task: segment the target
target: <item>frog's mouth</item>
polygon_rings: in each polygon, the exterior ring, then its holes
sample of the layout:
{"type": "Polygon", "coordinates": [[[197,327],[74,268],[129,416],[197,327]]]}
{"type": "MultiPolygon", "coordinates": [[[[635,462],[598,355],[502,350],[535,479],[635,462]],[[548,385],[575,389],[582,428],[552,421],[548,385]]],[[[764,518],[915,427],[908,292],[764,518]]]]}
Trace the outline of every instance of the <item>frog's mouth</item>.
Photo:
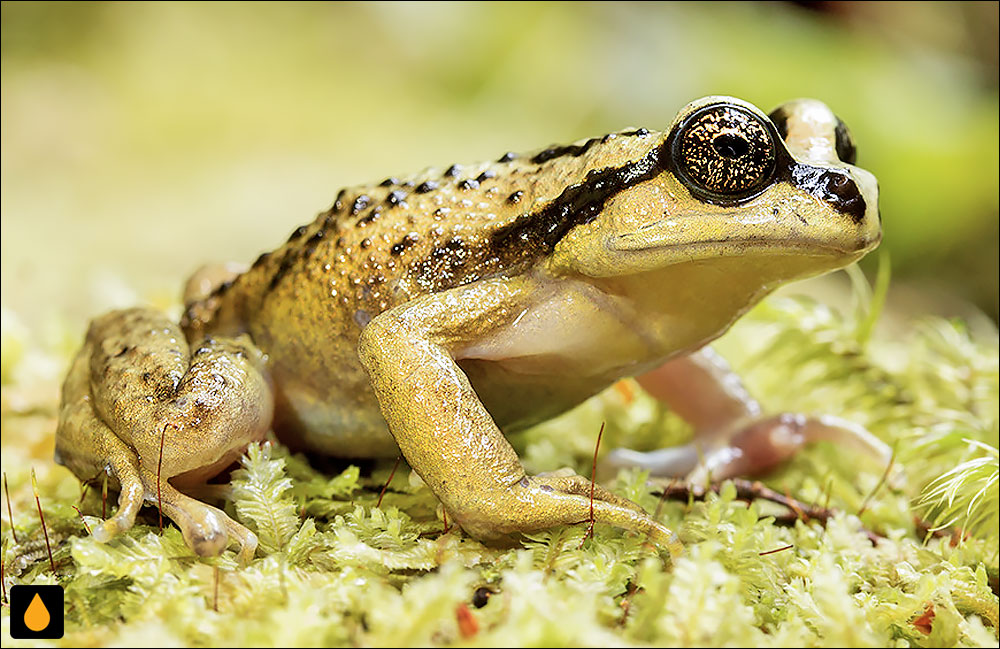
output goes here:
{"type": "Polygon", "coordinates": [[[624,234],[614,237],[609,243],[609,249],[617,251],[631,253],[669,254],[676,257],[680,262],[724,255],[775,255],[859,258],[877,246],[881,240],[881,232],[877,232],[875,237],[859,240],[857,246],[841,246],[826,240],[810,239],[754,238],[739,238],[735,237],[711,239],[693,242],[671,243],[663,245],[650,245],[649,237],[636,234],[624,234]]]}

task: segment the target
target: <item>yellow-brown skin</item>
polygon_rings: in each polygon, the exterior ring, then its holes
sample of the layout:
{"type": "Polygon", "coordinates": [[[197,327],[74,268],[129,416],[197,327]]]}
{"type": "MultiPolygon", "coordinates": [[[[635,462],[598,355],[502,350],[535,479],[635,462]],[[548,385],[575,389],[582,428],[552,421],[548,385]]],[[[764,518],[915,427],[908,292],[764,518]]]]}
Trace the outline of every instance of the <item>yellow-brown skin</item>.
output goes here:
{"type": "MultiPolygon", "coordinates": [[[[105,471],[122,486],[121,511],[94,534],[107,539],[129,526],[142,500],[160,500],[199,554],[217,553],[229,538],[240,542],[244,559],[251,557],[257,540],[227,516],[171,488],[189,485],[217,470],[271,427],[295,448],[344,457],[392,457],[400,450],[454,519],[471,535],[489,541],[590,518],[590,481],[574,475],[527,476],[503,434],[561,413],[622,377],[643,375],[642,384],[691,420],[704,444],[691,452],[719,451],[713,468],[738,465],[731,456],[753,459],[747,470],[772,464],[788,438],[845,436],[880,454],[879,444],[846,422],[787,416],[767,420],[715,356],[698,350],[725,331],[751,305],[783,282],[840,268],[876,246],[880,236],[874,177],[838,159],[837,119],[823,104],[806,99],[784,105],[772,147],[777,169],[750,196],[707,198],[679,176],[669,138],[701,110],[733,110],[761,134],[777,129],[757,108],[733,98],[710,97],[686,106],[666,132],[627,131],[567,147],[447,170],[434,168],[410,178],[344,190],[332,208],[249,268],[215,266],[189,282],[182,335],[164,316],[146,309],[117,312],[96,320],[65,384],[56,456],[84,480],[105,471]],[[861,208],[823,192],[846,179],[861,208]],[[817,190],[815,176],[827,169],[832,173],[817,190]],[[189,368],[189,345],[198,352],[189,368]]],[[[595,520],[642,532],[677,554],[677,538],[634,504],[597,486],[595,520]]],[[[686,474],[697,468],[686,460],[659,465],[636,455],[634,463],[686,474]]],[[[739,145],[730,154],[706,139],[726,164],[751,164],[739,145]]]]}

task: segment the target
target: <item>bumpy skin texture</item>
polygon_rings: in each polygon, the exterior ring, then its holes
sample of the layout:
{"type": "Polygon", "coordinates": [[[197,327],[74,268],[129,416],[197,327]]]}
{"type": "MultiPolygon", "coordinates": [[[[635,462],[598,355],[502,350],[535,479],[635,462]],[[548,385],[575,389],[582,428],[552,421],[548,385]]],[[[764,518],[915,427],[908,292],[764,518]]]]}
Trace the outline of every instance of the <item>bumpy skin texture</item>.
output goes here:
{"type": "MultiPolygon", "coordinates": [[[[84,480],[105,470],[122,484],[122,509],[101,534],[106,537],[126,527],[142,499],[161,500],[199,553],[219,551],[223,529],[242,543],[245,557],[253,554],[248,531],[174,490],[165,496],[167,478],[180,487],[205,477],[271,426],[287,444],[308,451],[348,457],[390,457],[401,451],[461,527],[480,539],[501,541],[551,526],[590,518],[590,482],[574,475],[526,476],[503,433],[555,416],[624,376],[644,375],[645,387],[695,424],[696,441],[667,458],[619,452],[611,462],[641,464],[663,473],[724,474],[770,466],[810,438],[845,438],[884,459],[885,446],[845,421],[788,415],[766,418],[719,360],[699,349],[719,335],[751,305],[783,282],[841,267],[873,248],[880,236],[874,177],[837,156],[855,155],[844,126],[823,104],[808,99],[786,104],[768,118],[749,103],[712,96],[688,105],[665,133],[635,129],[523,155],[506,154],[493,163],[443,168],[342,191],[331,208],[248,268],[231,266],[206,269],[189,282],[182,335],[161,316],[144,309],[110,314],[96,321],[66,383],[57,455],[84,480]]],[[[648,535],[677,554],[676,537],[631,503],[597,487],[594,518],[648,535]]]]}

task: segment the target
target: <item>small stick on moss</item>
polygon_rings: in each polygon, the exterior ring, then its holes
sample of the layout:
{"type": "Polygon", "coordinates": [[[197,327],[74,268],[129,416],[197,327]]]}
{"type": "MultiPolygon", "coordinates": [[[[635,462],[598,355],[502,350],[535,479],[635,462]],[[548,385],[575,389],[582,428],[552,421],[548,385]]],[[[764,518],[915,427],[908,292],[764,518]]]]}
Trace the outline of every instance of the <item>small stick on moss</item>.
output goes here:
{"type": "Polygon", "coordinates": [[[788,550],[794,547],[794,546],[790,544],[788,545],[771,550],[763,552],[759,552],[758,555],[762,557],[784,551],[788,550]]]}
{"type": "Polygon", "coordinates": [[[450,530],[450,529],[447,517],[447,510],[442,507],[442,517],[444,528],[443,533],[447,534],[450,530]]]}
{"type": "Polygon", "coordinates": [[[78,514],[88,534],[92,534],[91,529],[87,523],[80,509],[76,506],[71,506],[78,514]]]}
{"type": "Polygon", "coordinates": [[[14,525],[12,514],[11,502],[9,494],[9,490],[7,481],[6,472],[3,473],[4,490],[6,495],[8,514],[10,522],[13,539],[15,544],[19,544],[14,525]]]}
{"type": "Polygon", "coordinates": [[[158,516],[158,531],[162,534],[163,527],[162,508],[161,485],[161,474],[166,430],[170,423],[164,425],[163,431],[161,432],[161,436],[157,469],[157,494],[158,516]]]}
{"type": "Polygon", "coordinates": [[[895,444],[894,446],[889,461],[879,481],[864,500],[856,515],[859,517],[865,512],[873,497],[885,483],[887,480],[891,470],[893,468],[896,452],[895,444]]]}
{"type": "Polygon", "coordinates": [[[401,455],[398,455],[392,470],[379,495],[378,502],[377,500],[376,508],[380,508],[383,499],[389,485],[390,484],[401,461],[402,457],[401,455]]]}
{"type": "Polygon", "coordinates": [[[589,537],[593,537],[593,532],[595,523],[594,504],[596,470],[597,458],[601,440],[606,422],[602,422],[595,445],[592,466],[590,497],[589,522],[587,530],[582,539],[578,547],[582,547],[585,541],[589,537]]]}
{"type": "MultiPolygon", "coordinates": [[[[774,516],[775,524],[789,526],[800,520],[806,521],[815,520],[823,526],[837,513],[834,509],[807,504],[797,500],[788,495],[777,492],[756,481],[734,479],[730,481],[737,490],[737,499],[745,501],[759,499],[774,502],[788,508],[792,513],[785,515],[774,516]]],[[[673,500],[687,501],[692,500],[703,500],[709,492],[719,493],[722,484],[716,483],[706,488],[700,485],[690,485],[682,483],[672,483],[662,487],[664,496],[673,500]]],[[[882,537],[866,528],[861,529],[873,544],[877,544],[882,537]]]]}
{"type": "Polygon", "coordinates": [[[42,509],[40,503],[40,499],[38,491],[35,473],[33,467],[30,472],[31,481],[33,493],[35,498],[39,516],[45,540],[48,556],[50,563],[50,567],[54,573],[55,571],[55,567],[46,526],[42,509]]]}
{"type": "Polygon", "coordinates": [[[217,564],[214,568],[214,582],[213,605],[213,609],[216,613],[219,611],[218,604],[219,587],[220,577],[220,570],[217,564]]]}
{"type": "Polygon", "coordinates": [[[7,595],[6,587],[5,570],[5,562],[4,558],[6,553],[5,548],[2,554],[0,554],[0,586],[2,586],[2,602],[6,604],[8,602],[7,595]]]}
{"type": "Polygon", "coordinates": [[[107,519],[107,513],[108,487],[108,475],[105,471],[103,474],[102,493],[102,519],[107,519]]]}

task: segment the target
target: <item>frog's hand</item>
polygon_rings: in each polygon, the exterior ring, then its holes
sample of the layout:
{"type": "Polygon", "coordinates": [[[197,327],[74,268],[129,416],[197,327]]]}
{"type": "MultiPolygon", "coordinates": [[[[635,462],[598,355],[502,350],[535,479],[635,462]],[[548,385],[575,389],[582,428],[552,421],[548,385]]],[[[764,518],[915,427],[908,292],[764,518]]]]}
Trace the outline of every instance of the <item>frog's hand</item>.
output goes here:
{"type": "Polygon", "coordinates": [[[766,472],[792,456],[807,443],[821,440],[832,441],[872,457],[883,466],[887,466],[891,456],[889,447],[862,427],[839,417],[827,416],[812,417],[788,413],[762,418],[760,408],[722,358],[707,348],[689,356],[673,360],[637,379],[651,395],[665,402],[695,427],[695,439],[689,445],[645,453],[622,449],[615,450],[604,460],[607,467],[640,466],[659,476],[687,476],[689,480],[698,482],[766,472]]]}
{"type": "Polygon", "coordinates": [[[364,329],[359,344],[360,359],[368,372],[383,415],[405,458],[441,501],[449,514],[470,534],[486,541],[506,539],[521,532],[532,532],[558,525],[580,523],[591,519],[647,534],[676,555],[681,548],[674,534],[648,516],[637,506],[602,489],[591,490],[591,482],[579,476],[526,476],[517,456],[474,391],[469,380],[456,363],[456,355],[465,346],[511,323],[526,303],[530,288],[527,279],[497,279],[484,281],[416,299],[379,315],[364,329]]]}
{"type": "Polygon", "coordinates": [[[162,510],[178,524],[188,545],[199,555],[218,554],[231,538],[241,544],[240,559],[249,559],[257,545],[254,535],[220,511],[180,493],[171,482],[190,485],[211,477],[235,460],[249,441],[261,438],[269,426],[273,400],[259,353],[247,340],[222,338],[203,340],[196,349],[190,350],[179,328],[160,313],[145,308],[110,313],[92,322],[86,342],[66,381],[57,437],[57,458],[85,480],[104,468],[122,485],[120,513],[96,529],[95,536],[104,541],[130,528],[142,501],[161,502],[162,510]]]}

